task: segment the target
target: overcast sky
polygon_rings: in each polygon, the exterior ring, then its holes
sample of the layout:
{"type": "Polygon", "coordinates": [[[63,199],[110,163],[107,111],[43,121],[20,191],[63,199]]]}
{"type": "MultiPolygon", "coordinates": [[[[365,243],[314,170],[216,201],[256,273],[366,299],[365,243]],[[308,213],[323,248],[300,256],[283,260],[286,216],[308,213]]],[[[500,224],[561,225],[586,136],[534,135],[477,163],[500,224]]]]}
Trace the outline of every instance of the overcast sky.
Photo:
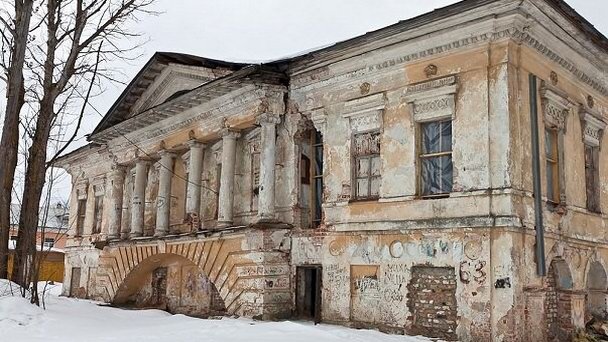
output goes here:
{"type": "MultiPolygon", "coordinates": [[[[162,13],[157,16],[145,16],[133,27],[150,40],[142,49],[143,57],[133,62],[117,62],[113,67],[124,71],[123,81],[128,82],[156,51],[182,52],[211,58],[235,61],[255,61],[275,59],[350,38],[427,12],[457,2],[452,0],[262,0],[157,0],[153,8],[162,13]]],[[[608,24],[605,18],[608,8],[608,0],[568,0],[568,3],[606,35],[608,35],[608,24]]],[[[93,105],[104,114],[119,95],[125,85],[106,84],[104,94],[93,100],[93,105]]],[[[100,116],[91,110],[81,131],[84,135],[90,133],[100,120],[100,116]]],[[[58,191],[66,195],[70,185],[65,181],[58,191]]],[[[85,143],[83,138],[73,148],[85,143]]]]}

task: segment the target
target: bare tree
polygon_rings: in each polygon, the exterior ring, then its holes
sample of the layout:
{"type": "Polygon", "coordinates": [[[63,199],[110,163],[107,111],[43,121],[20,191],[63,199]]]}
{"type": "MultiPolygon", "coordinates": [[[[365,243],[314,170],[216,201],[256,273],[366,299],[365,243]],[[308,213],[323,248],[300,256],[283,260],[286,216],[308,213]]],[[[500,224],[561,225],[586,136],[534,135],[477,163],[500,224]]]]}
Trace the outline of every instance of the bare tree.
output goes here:
{"type": "Polygon", "coordinates": [[[0,29],[2,53],[1,67],[4,73],[3,81],[7,84],[6,93],[7,100],[0,143],[0,159],[3,164],[0,168],[0,278],[7,278],[8,265],[8,246],[10,227],[10,209],[14,175],[17,162],[17,156],[19,141],[19,116],[25,100],[24,72],[23,72],[31,18],[33,7],[33,0],[14,0],[13,14],[5,11],[0,12],[0,29]]]}
{"type": "MultiPolygon", "coordinates": [[[[39,209],[47,169],[57,154],[49,160],[48,156],[49,138],[59,116],[69,110],[71,103],[80,102],[81,106],[75,136],[79,127],[93,86],[98,83],[100,76],[112,80],[112,73],[103,67],[109,59],[117,57],[124,58],[138,46],[121,47],[123,40],[138,35],[128,31],[128,25],[137,18],[140,13],[152,13],[147,10],[153,0],[92,0],[87,2],[80,0],[45,0],[46,7],[44,13],[40,15],[40,26],[44,27],[42,43],[30,45],[30,53],[33,64],[31,70],[33,77],[38,83],[33,92],[37,100],[37,107],[35,124],[31,130],[31,144],[28,154],[22,205],[19,223],[19,234],[13,266],[13,280],[21,284],[29,284],[34,278],[33,264],[28,262],[35,253],[36,229],[39,219],[39,209]]],[[[36,301],[38,296],[32,296],[32,301],[36,301]]],[[[59,153],[64,150],[65,146],[59,149],[59,153]]],[[[66,143],[73,141],[73,136],[66,143]]]]}

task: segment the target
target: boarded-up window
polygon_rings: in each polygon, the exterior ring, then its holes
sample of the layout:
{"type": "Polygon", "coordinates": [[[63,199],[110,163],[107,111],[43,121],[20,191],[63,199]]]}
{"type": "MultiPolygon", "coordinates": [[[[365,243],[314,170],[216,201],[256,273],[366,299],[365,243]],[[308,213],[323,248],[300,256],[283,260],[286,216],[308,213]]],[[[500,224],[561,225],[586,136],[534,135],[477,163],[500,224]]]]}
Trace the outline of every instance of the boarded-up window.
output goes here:
{"type": "Polygon", "coordinates": [[[421,152],[420,156],[421,174],[421,195],[425,197],[444,196],[452,191],[453,177],[452,150],[452,124],[451,120],[445,120],[425,123],[421,124],[421,152]]]}
{"type": "Polygon", "coordinates": [[[252,189],[255,195],[259,194],[258,193],[259,184],[260,180],[260,153],[256,151],[251,154],[251,171],[252,189]]]}
{"type": "Polygon", "coordinates": [[[351,265],[350,273],[351,285],[351,320],[359,322],[364,322],[373,323],[378,317],[380,309],[381,293],[379,277],[379,265],[351,265]]]}
{"type": "Polygon", "coordinates": [[[546,171],[546,179],[547,197],[549,201],[556,203],[560,203],[559,165],[558,142],[558,131],[555,129],[546,128],[545,131],[545,149],[546,171]]]}
{"type": "Polygon", "coordinates": [[[600,203],[600,184],[599,175],[600,177],[599,168],[599,149],[600,148],[586,145],[585,148],[585,177],[586,183],[587,205],[588,210],[595,212],[601,212],[600,203]]]}
{"type": "Polygon", "coordinates": [[[355,184],[355,198],[359,200],[371,199],[375,199],[379,197],[379,191],[381,176],[380,141],[380,132],[366,132],[368,133],[355,134],[354,139],[355,184]]]}
{"type": "Polygon", "coordinates": [[[76,232],[75,236],[79,236],[81,235],[83,231],[86,212],[86,199],[78,199],[77,208],[77,213],[76,232]]]}

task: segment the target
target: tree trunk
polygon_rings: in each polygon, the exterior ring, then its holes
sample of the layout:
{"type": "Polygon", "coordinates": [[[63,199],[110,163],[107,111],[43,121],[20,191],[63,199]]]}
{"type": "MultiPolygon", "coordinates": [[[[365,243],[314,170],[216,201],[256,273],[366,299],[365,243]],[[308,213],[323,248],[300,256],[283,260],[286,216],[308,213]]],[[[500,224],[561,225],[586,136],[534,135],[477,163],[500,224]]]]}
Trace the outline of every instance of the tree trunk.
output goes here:
{"type": "Polygon", "coordinates": [[[26,181],[24,186],[23,197],[19,221],[19,235],[15,252],[15,257],[13,263],[13,281],[25,286],[30,283],[35,272],[36,244],[36,233],[38,228],[39,214],[39,207],[45,181],[46,171],[46,165],[48,141],[50,133],[52,120],[54,115],[53,106],[54,100],[45,94],[41,102],[41,106],[36,123],[36,128],[28,155],[25,177],[26,181]]]}
{"type": "Polygon", "coordinates": [[[8,262],[8,249],[11,215],[12,188],[17,161],[19,137],[19,117],[24,101],[24,86],[23,69],[30,22],[33,4],[32,0],[15,1],[15,25],[13,35],[13,44],[8,69],[7,100],[2,135],[0,142],[0,160],[2,164],[0,170],[0,278],[7,278],[8,262]]]}

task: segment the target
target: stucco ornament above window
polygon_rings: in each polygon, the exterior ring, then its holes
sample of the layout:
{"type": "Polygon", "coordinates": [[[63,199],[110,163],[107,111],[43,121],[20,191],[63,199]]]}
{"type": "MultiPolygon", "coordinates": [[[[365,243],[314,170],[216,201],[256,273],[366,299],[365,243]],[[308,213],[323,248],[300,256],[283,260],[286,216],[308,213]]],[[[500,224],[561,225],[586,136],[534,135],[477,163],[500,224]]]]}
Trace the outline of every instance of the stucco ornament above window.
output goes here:
{"type": "Polygon", "coordinates": [[[436,79],[415,84],[408,86],[404,99],[406,103],[411,104],[414,122],[425,122],[446,119],[453,119],[455,115],[455,96],[458,89],[458,85],[456,76],[449,76],[442,78],[436,79]]]}
{"type": "Polygon", "coordinates": [[[599,111],[581,106],[579,110],[579,115],[580,117],[584,143],[590,146],[597,147],[601,146],[601,140],[605,129],[607,125],[607,123],[601,119],[601,115],[599,111]]]}
{"type": "Polygon", "coordinates": [[[89,185],[88,180],[84,179],[82,179],[78,181],[76,185],[77,195],[77,199],[82,200],[80,199],[85,199],[87,198],[87,194],[88,186],[89,185]]]}
{"type": "Polygon", "coordinates": [[[540,90],[542,107],[544,116],[545,125],[548,127],[554,128],[565,131],[566,127],[567,117],[570,111],[571,105],[572,104],[567,95],[559,89],[543,81],[540,90]]]}
{"type": "Polygon", "coordinates": [[[319,108],[321,109],[316,109],[311,112],[310,116],[314,126],[320,133],[325,134],[327,121],[327,115],[324,108],[319,108]]]}
{"type": "Polygon", "coordinates": [[[381,130],[382,126],[382,114],[386,104],[386,99],[382,93],[372,95],[352,100],[345,103],[343,114],[342,116],[349,119],[351,128],[354,133],[376,130],[381,130]]]}

